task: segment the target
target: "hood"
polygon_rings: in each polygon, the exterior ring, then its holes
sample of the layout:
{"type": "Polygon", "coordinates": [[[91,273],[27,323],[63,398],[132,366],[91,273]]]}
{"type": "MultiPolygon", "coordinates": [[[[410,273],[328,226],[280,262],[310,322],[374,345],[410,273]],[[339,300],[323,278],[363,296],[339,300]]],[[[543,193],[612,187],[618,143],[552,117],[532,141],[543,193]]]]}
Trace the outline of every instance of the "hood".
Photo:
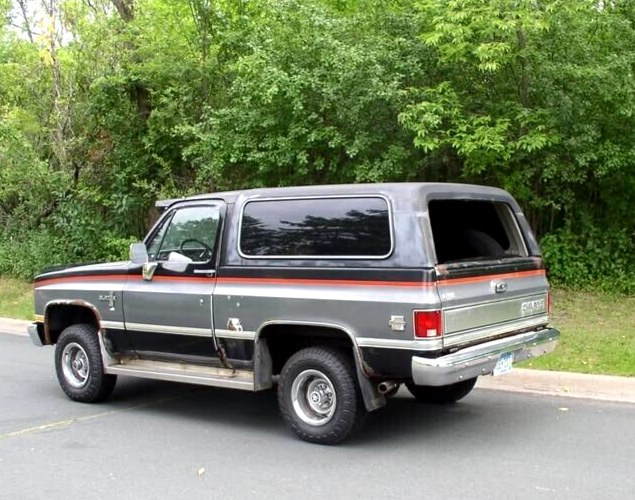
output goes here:
{"type": "Polygon", "coordinates": [[[111,274],[115,273],[126,274],[130,266],[130,261],[121,261],[112,263],[94,263],[72,264],[58,266],[48,267],[40,274],[35,278],[35,282],[48,279],[78,276],[88,276],[104,274],[111,274]]]}

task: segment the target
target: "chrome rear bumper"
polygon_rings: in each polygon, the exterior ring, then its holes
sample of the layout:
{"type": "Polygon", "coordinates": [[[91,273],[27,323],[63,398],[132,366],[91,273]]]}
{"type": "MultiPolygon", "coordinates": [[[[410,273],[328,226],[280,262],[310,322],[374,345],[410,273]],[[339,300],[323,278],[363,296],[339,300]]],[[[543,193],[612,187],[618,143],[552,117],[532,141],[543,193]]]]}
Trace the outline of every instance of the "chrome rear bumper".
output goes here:
{"type": "Polygon", "coordinates": [[[480,375],[491,374],[501,354],[514,351],[514,363],[539,356],[551,352],[555,349],[560,332],[555,329],[547,328],[541,330],[524,333],[472,346],[438,358],[425,358],[413,356],[412,361],[412,372],[413,380],[416,385],[442,386],[473,378],[480,375]]]}

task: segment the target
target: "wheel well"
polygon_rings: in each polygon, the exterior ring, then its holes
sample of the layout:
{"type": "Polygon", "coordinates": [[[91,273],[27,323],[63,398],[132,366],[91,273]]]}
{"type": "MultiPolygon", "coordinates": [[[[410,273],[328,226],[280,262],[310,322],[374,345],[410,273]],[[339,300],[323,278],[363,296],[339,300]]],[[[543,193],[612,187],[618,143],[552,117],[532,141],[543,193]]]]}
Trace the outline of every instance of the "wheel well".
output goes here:
{"type": "Polygon", "coordinates": [[[71,325],[85,323],[93,325],[97,328],[99,327],[99,322],[94,312],[88,306],[69,304],[59,304],[57,305],[52,305],[47,308],[45,322],[46,320],[46,331],[48,339],[48,343],[52,344],[56,343],[62,331],[67,327],[71,325]]]}
{"type": "Polygon", "coordinates": [[[287,360],[294,354],[304,348],[319,345],[326,345],[340,348],[353,358],[353,343],[349,336],[343,331],[334,327],[329,327],[298,325],[270,325],[265,327],[259,335],[259,339],[266,340],[272,360],[272,372],[275,376],[280,373],[287,360]]]}

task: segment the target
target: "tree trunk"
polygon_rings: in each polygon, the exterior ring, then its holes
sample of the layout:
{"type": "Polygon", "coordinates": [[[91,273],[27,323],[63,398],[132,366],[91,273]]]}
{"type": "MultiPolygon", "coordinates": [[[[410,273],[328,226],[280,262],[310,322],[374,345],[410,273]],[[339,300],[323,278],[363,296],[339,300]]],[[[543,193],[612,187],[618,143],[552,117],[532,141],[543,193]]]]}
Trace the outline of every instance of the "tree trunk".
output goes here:
{"type": "MultiPolygon", "coordinates": [[[[136,82],[130,86],[130,95],[131,99],[136,105],[138,116],[144,120],[147,120],[152,111],[149,92],[145,85],[139,82],[136,82]]],[[[118,12],[122,20],[126,23],[130,23],[134,18],[134,0],[111,0],[118,12]]],[[[132,40],[126,43],[128,49],[131,53],[131,59],[134,64],[138,64],[140,60],[137,50],[137,44],[132,40]]]]}
{"type": "Polygon", "coordinates": [[[48,46],[48,54],[50,58],[50,62],[53,86],[52,91],[52,101],[54,125],[51,132],[51,142],[53,153],[58,168],[63,168],[66,163],[65,130],[65,126],[67,119],[62,104],[62,82],[60,64],[57,51],[58,23],[58,9],[57,0],[47,0],[42,3],[49,22],[45,32],[48,46]]]}
{"type": "Polygon", "coordinates": [[[18,4],[20,7],[23,18],[24,24],[24,28],[27,33],[30,42],[33,43],[34,41],[33,33],[30,24],[26,7],[26,0],[18,0],[18,4]]]}

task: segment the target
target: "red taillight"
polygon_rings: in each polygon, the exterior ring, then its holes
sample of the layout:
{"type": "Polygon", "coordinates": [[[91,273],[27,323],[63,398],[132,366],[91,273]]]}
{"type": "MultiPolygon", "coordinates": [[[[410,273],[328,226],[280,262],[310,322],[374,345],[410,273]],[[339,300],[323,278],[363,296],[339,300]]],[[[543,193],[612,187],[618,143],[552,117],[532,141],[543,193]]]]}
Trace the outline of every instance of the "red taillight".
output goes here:
{"type": "Polygon", "coordinates": [[[547,294],[547,311],[549,315],[551,315],[552,309],[552,301],[553,301],[552,297],[552,293],[549,291],[547,294]]]}
{"type": "Polygon", "coordinates": [[[442,322],[442,314],[440,310],[436,310],[434,311],[415,311],[414,316],[414,331],[416,338],[428,338],[439,337],[443,335],[442,322]]]}

